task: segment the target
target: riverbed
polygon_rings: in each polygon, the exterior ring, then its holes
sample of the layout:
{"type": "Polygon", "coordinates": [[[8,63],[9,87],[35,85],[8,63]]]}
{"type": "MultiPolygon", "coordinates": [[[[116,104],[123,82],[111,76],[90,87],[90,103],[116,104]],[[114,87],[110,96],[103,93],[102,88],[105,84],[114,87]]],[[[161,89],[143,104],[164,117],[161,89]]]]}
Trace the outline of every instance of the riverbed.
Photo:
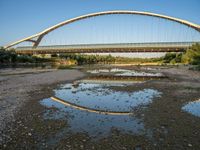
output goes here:
{"type": "Polygon", "coordinates": [[[1,93],[0,97],[1,103],[0,115],[1,131],[1,147],[4,149],[95,149],[188,149],[199,149],[200,137],[200,132],[199,128],[200,124],[199,110],[200,88],[200,72],[190,70],[186,67],[182,66],[178,67],[148,66],[93,66],[83,66],[67,70],[22,68],[14,69],[6,69],[0,70],[0,89],[1,93]]]}

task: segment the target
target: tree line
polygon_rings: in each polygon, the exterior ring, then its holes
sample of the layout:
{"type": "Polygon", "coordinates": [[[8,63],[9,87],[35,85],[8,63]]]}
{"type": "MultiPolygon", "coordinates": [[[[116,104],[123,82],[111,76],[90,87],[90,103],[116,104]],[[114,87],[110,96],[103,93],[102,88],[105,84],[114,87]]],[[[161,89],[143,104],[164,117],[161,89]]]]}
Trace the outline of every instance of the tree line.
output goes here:
{"type": "Polygon", "coordinates": [[[48,59],[36,57],[35,56],[20,54],[20,55],[16,53],[14,49],[10,50],[5,50],[2,46],[0,49],[0,63],[6,63],[4,64],[15,63],[38,63],[50,61],[48,59]]]}
{"type": "MultiPolygon", "coordinates": [[[[158,62],[162,64],[176,64],[178,63],[195,65],[200,66],[200,44],[196,43],[186,50],[185,52],[181,53],[167,53],[164,57],[158,58],[132,58],[118,57],[114,57],[110,55],[96,55],[76,54],[65,54],[55,55],[53,56],[59,59],[61,59],[70,60],[75,62],[80,65],[83,64],[90,64],[105,63],[103,64],[110,63],[135,63],[133,62],[141,63],[158,62]]],[[[15,52],[14,49],[10,50],[5,50],[4,48],[0,48],[0,63],[38,63],[50,61],[52,62],[56,59],[53,59],[41,58],[29,55],[20,55],[15,52]]]]}
{"type": "Polygon", "coordinates": [[[182,53],[167,53],[163,58],[163,63],[168,63],[173,64],[180,63],[187,64],[196,65],[200,65],[200,44],[198,43],[197,43],[193,45],[184,52],[182,53]]]}

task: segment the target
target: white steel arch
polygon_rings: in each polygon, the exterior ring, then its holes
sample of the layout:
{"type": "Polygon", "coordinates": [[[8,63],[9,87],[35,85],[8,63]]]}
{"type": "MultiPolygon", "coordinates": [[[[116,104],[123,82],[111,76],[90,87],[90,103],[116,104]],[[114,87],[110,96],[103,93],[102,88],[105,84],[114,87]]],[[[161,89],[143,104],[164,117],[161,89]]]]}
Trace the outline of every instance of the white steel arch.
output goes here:
{"type": "Polygon", "coordinates": [[[127,14],[140,15],[156,17],[169,20],[172,21],[177,22],[181,24],[185,25],[194,29],[200,32],[200,25],[184,20],[178,18],[172,17],[165,15],[158,14],[149,12],[137,11],[119,10],[115,10],[113,11],[108,11],[93,13],[85,15],[84,15],[67,20],[53,26],[44,30],[43,31],[31,36],[22,39],[12,43],[5,46],[4,47],[5,49],[9,48],[18,44],[26,41],[35,43],[33,45],[34,49],[35,48],[37,47],[44,36],[50,32],[51,32],[56,29],[71,23],[77,21],[88,18],[100,16],[104,15],[121,14],[127,14]],[[33,38],[38,38],[35,40],[33,40],[33,38]]]}

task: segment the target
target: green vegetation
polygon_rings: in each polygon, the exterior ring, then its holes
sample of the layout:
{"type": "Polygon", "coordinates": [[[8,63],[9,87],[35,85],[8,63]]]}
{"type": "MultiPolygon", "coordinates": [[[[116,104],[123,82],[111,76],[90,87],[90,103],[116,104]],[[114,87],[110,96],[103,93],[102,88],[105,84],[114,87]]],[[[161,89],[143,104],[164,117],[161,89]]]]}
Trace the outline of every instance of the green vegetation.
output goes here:
{"type": "Polygon", "coordinates": [[[8,51],[3,48],[0,48],[0,63],[36,63],[49,62],[53,62],[57,65],[61,67],[58,68],[62,69],[69,68],[69,66],[87,64],[99,64],[97,63],[105,64],[118,63],[118,64],[122,63],[133,64],[151,63],[160,64],[173,64],[171,65],[180,64],[190,64],[195,66],[195,69],[200,70],[200,44],[199,43],[192,45],[186,52],[182,53],[167,53],[164,57],[158,58],[132,58],[118,57],[114,57],[110,55],[94,55],[74,54],[70,54],[52,55],[52,58],[40,58],[35,56],[27,55],[18,55],[14,50],[10,50],[8,51]]]}
{"type": "Polygon", "coordinates": [[[116,57],[116,63],[128,63],[126,64],[131,63],[135,64],[148,63],[160,63],[162,60],[162,58],[134,58],[120,57],[116,57]]]}
{"type": "Polygon", "coordinates": [[[48,59],[36,57],[29,55],[21,55],[15,54],[17,53],[13,50],[15,49],[9,50],[5,50],[4,48],[0,48],[0,63],[6,63],[4,64],[15,63],[38,63],[47,62],[51,60],[49,59],[48,59]]]}
{"type": "Polygon", "coordinates": [[[104,63],[114,63],[116,59],[116,58],[110,55],[106,56],[98,55],[91,55],[75,54],[63,54],[59,56],[60,58],[68,60],[75,60],[77,64],[89,64],[104,63]]]}
{"type": "Polygon", "coordinates": [[[167,53],[163,58],[162,62],[164,63],[168,63],[172,64],[181,63],[182,59],[182,53],[167,53]]]}
{"type": "Polygon", "coordinates": [[[162,60],[162,58],[134,58],[118,57],[114,57],[110,55],[91,55],[75,54],[63,54],[59,56],[62,59],[64,59],[72,61],[72,60],[76,61],[76,63],[80,65],[83,64],[94,64],[101,63],[105,64],[116,63],[146,63],[161,62],[162,60]]]}
{"type": "Polygon", "coordinates": [[[193,45],[187,50],[183,53],[167,53],[164,57],[158,58],[132,58],[118,57],[114,57],[110,55],[106,56],[98,55],[91,55],[73,54],[63,54],[59,56],[60,58],[68,60],[73,60],[77,63],[74,64],[88,64],[105,63],[103,64],[110,63],[138,63],[136,64],[145,63],[150,63],[165,64],[169,64],[173,65],[178,64],[185,64],[196,65],[196,69],[200,70],[200,44],[198,43],[197,43],[193,45]]]}
{"type": "Polygon", "coordinates": [[[181,53],[167,53],[163,58],[163,63],[167,63],[174,64],[180,63],[185,64],[196,65],[196,69],[200,70],[200,44],[198,43],[197,43],[193,45],[187,50],[185,51],[187,52],[181,53]]]}
{"type": "Polygon", "coordinates": [[[194,65],[200,65],[200,43],[196,43],[198,44],[195,44],[191,47],[183,54],[182,58],[182,62],[187,64],[188,63],[194,65]]]}

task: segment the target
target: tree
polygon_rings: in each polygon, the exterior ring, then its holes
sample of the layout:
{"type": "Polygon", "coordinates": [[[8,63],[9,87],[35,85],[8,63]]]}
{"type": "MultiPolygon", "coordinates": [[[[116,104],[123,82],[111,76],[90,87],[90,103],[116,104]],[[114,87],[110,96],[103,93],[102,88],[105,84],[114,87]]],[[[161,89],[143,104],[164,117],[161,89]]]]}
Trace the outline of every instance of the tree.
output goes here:
{"type": "Polygon", "coordinates": [[[174,59],[176,58],[176,53],[166,53],[166,54],[163,59],[164,64],[165,63],[169,63],[174,59]]]}
{"type": "Polygon", "coordinates": [[[183,54],[182,61],[184,63],[198,65],[200,65],[200,43],[197,43],[193,45],[184,53],[186,54],[183,54]]]}

